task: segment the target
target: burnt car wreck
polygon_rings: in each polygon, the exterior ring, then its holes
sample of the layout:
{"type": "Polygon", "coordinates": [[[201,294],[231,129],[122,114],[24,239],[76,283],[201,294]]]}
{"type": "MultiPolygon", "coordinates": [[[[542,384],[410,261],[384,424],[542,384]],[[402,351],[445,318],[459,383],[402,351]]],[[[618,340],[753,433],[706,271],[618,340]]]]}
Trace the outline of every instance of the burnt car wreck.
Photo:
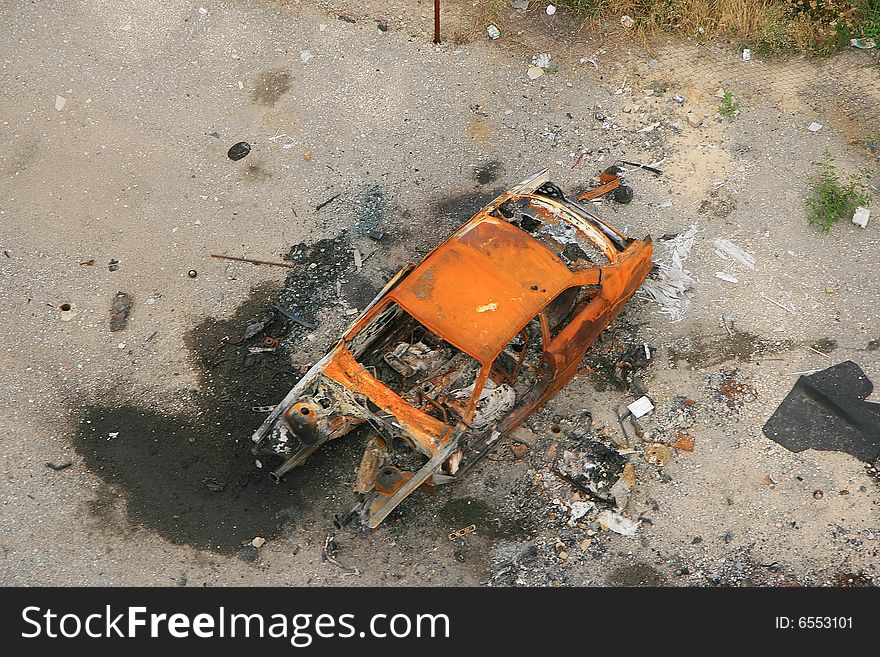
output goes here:
{"type": "MultiPolygon", "coordinates": [[[[345,435],[357,427],[368,426],[371,433],[359,467],[355,489],[360,499],[342,523],[355,519],[374,529],[415,489],[427,491],[459,477],[573,378],[594,339],[611,323],[651,271],[651,239],[629,239],[606,224],[582,204],[567,198],[542,170],[492,201],[419,263],[407,265],[394,276],[335,345],[288,393],[252,436],[254,453],[261,462],[282,460],[270,475],[276,481],[309,458],[322,444],[345,435]]],[[[598,196],[587,192],[582,199],[598,196]]]]}

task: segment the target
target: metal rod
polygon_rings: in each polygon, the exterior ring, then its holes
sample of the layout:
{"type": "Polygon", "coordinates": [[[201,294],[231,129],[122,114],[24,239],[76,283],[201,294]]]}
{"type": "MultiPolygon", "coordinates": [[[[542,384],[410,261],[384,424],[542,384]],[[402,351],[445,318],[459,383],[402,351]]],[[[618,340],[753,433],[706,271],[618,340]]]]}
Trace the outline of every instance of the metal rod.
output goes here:
{"type": "Polygon", "coordinates": [[[229,260],[244,262],[259,265],[265,265],[292,268],[296,268],[297,265],[286,263],[253,259],[215,254],[211,254],[212,259],[213,258],[229,260]]]}
{"type": "Polygon", "coordinates": [[[440,0],[434,0],[434,35],[433,44],[440,44],[440,0]]]}

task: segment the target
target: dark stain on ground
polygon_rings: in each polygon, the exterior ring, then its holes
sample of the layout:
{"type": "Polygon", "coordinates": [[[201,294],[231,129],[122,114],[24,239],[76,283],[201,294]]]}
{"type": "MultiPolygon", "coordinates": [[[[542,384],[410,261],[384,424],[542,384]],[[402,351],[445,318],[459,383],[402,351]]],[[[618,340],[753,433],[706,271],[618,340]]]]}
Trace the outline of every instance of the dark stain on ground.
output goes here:
{"type": "Polygon", "coordinates": [[[353,249],[344,232],[335,238],[322,240],[312,245],[302,243],[293,247],[282,259],[302,266],[290,272],[280,295],[281,304],[315,322],[318,310],[338,302],[336,280],[346,280],[340,286],[349,306],[361,309],[374,298],[382,283],[369,280],[355,271],[353,249]]]}
{"type": "Polygon", "coordinates": [[[483,207],[505,191],[502,187],[486,191],[480,191],[444,198],[434,203],[434,217],[441,221],[443,226],[453,230],[468,221],[483,207]]]}
{"type": "Polygon", "coordinates": [[[241,175],[243,181],[252,183],[263,182],[270,180],[272,176],[267,169],[263,166],[262,162],[250,160],[241,175]]]}
{"type": "Polygon", "coordinates": [[[291,88],[291,73],[286,69],[276,69],[259,74],[254,81],[254,86],[251,94],[251,98],[253,102],[267,106],[272,106],[291,88]]]}
{"type": "Polygon", "coordinates": [[[866,346],[868,351],[875,351],[880,350],[880,339],[875,339],[868,342],[866,346]]]}
{"type": "Polygon", "coordinates": [[[838,343],[834,338],[826,337],[814,342],[810,345],[812,348],[827,354],[837,349],[838,343]]]}
{"type": "Polygon", "coordinates": [[[497,160],[484,163],[478,166],[474,169],[473,178],[479,185],[485,185],[495,182],[503,171],[503,163],[497,160]]]}
{"type": "MultiPolygon", "coordinates": [[[[351,479],[362,448],[356,435],[326,445],[305,464],[287,476],[283,485],[274,485],[265,474],[272,464],[258,470],[250,453],[250,436],[265,416],[251,407],[277,404],[311,363],[297,361],[296,345],[309,331],[271,308],[275,302],[313,319],[320,308],[335,300],[335,280],[339,277],[357,281],[345,236],[308,245],[294,246],[287,258],[304,266],[291,271],[281,289],[266,287],[256,289],[230,319],[206,318],[186,334],[185,341],[202,387],[179,401],[190,409],[182,413],[162,413],[158,403],[140,404],[128,400],[83,408],[74,446],[87,466],[125,497],[129,523],[152,529],[170,541],[226,553],[234,552],[257,535],[271,539],[286,527],[307,524],[327,515],[328,498],[342,507],[352,500],[335,500],[341,482],[351,479]],[[281,340],[276,352],[250,353],[266,336],[281,340]],[[244,333],[254,320],[266,323],[260,331],[245,341],[244,333]]],[[[95,515],[109,518],[106,496],[100,496],[91,505],[95,515]]]]}
{"type": "Polygon", "coordinates": [[[533,532],[530,519],[526,516],[518,517],[504,514],[492,508],[485,502],[479,499],[470,497],[456,497],[446,502],[438,514],[437,527],[446,536],[451,532],[475,525],[475,533],[482,537],[494,540],[501,539],[515,541],[527,539],[533,532]]]}
{"type": "Polygon", "coordinates": [[[745,331],[732,331],[732,336],[726,333],[713,335],[697,335],[676,340],[669,350],[669,358],[671,367],[677,367],[681,361],[685,361],[693,369],[703,369],[716,366],[727,361],[750,362],[757,357],[773,354],[791,348],[792,342],[788,340],[770,340],[745,331]]]}
{"type": "Polygon", "coordinates": [[[668,584],[667,578],[661,573],[653,567],[648,564],[642,563],[631,564],[633,565],[618,566],[609,573],[606,580],[608,585],[613,586],[625,587],[664,586],[668,584]]]}

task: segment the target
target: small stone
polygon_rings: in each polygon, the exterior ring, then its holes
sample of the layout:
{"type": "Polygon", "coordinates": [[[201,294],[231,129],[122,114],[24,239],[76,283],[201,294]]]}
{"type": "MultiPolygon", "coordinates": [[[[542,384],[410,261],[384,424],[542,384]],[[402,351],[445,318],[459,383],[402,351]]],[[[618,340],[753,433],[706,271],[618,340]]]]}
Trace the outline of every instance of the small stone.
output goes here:
{"type": "Polygon", "coordinates": [[[423,564],[417,564],[415,567],[415,573],[419,575],[421,575],[425,573],[427,569],[423,564]]]}
{"type": "Polygon", "coordinates": [[[62,111],[66,104],[66,98],[56,94],[54,107],[58,112],[62,111]]]}
{"type": "Polygon", "coordinates": [[[537,66],[530,66],[527,71],[527,75],[529,79],[534,80],[539,78],[544,75],[544,70],[537,66]]]}
{"type": "Polygon", "coordinates": [[[516,459],[520,460],[524,458],[528,451],[528,446],[524,444],[520,443],[515,443],[510,445],[510,448],[514,455],[516,459]]]}
{"type": "Polygon", "coordinates": [[[493,40],[497,39],[501,36],[501,32],[499,28],[493,24],[490,24],[487,28],[487,34],[489,38],[493,40]]]}
{"type": "Polygon", "coordinates": [[[242,141],[235,144],[228,150],[227,155],[232,161],[237,161],[247,156],[251,149],[250,144],[242,141]]]}
{"type": "Polygon", "coordinates": [[[703,122],[702,117],[692,113],[689,113],[687,117],[687,121],[689,125],[696,128],[700,126],[703,122]]]}
{"type": "Polygon", "coordinates": [[[260,536],[256,537],[251,541],[251,545],[255,548],[259,549],[260,548],[266,543],[266,539],[260,536]]]}
{"type": "Polygon", "coordinates": [[[869,221],[870,217],[870,209],[863,207],[857,207],[852,218],[852,223],[862,228],[866,227],[869,221]]]}

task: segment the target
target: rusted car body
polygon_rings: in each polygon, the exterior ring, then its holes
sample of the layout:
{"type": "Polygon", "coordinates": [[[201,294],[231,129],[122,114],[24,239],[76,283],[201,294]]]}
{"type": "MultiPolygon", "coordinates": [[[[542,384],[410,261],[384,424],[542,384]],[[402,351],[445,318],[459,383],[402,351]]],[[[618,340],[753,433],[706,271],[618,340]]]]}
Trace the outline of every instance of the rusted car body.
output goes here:
{"type": "Polygon", "coordinates": [[[611,323],[651,269],[651,239],[628,239],[579,203],[567,199],[542,170],[494,200],[415,266],[409,263],[382,290],[327,355],[307,372],[253,435],[253,451],[262,461],[270,456],[284,459],[270,475],[278,480],[313,454],[323,443],[340,437],[360,426],[369,426],[371,434],[358,473],[356,490],[362,497],[349,516],[374,529],[410,493],[454,480],[573,378],[592,340],[611,323]]]}

